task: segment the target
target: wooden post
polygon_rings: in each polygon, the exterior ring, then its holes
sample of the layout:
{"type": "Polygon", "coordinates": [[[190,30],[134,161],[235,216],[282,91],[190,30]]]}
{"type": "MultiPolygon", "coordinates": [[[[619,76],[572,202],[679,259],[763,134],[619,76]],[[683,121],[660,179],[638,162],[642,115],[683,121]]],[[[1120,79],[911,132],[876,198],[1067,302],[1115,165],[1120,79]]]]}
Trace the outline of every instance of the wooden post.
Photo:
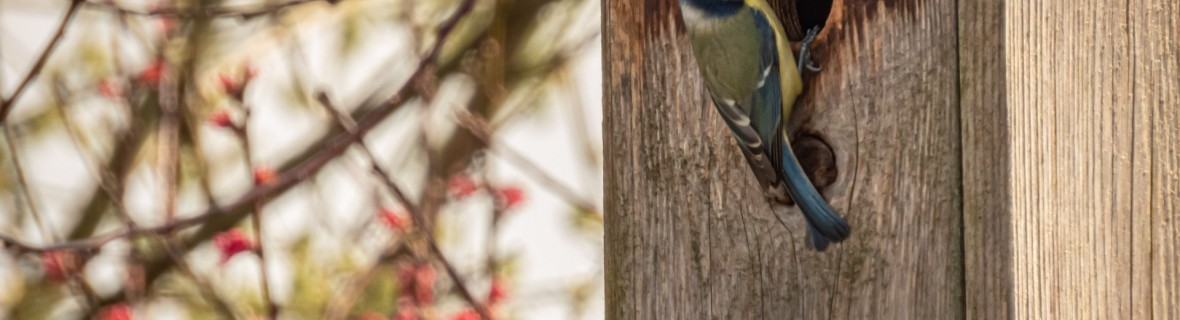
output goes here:
{"type": "Polygon", "coordinates": [[[974,318],[1129,319],[1180,319],[1180,37],[1180,4],[1172,0],[1039,2],[960,0],[960,42],[964,155],[965,221],[968,315],[974,318]]]}
{"type": "Polygon", "coordinates": [[[825,70],[807,77],[804,97],[790,127],[817,136],[833,148],[838,175],[823,193],[854,227],[853,238],[823,254],[806,251],[803,223],[796,210],[770,211],[730,136],[707,103],[673,0],[606,0],[604,6],[607,316],[612,319],[657,319],[844,318],[921,319],[1074,318],[1167,319],[1180,317],[1180,35],[1180,4],[1172,0],[1040,2],[989,0],[929,1],[836,0],[816,46],[816,59],[825,70]]]}
{"type": "Polygon", "coordinates": [[[838,169],[836,180],[823,193],[854,228],[853,238],[820,254],[806,249],[804,222],[796,209],[771,211],[731,137],[708,102],[683,30],[675,0],[605,0],[604,5],[604,136],[606,164],[606,280],[607,314],[609,319],[740,319],[827,318],[937,319],[960,318],[964,315],[961,160],[956,5],[954,1],[835,1],[827,24],[816,43],[816,60],[826,69],[806,78],[805,96],[791,127],[818,136],[833,148],[838,169]]]}

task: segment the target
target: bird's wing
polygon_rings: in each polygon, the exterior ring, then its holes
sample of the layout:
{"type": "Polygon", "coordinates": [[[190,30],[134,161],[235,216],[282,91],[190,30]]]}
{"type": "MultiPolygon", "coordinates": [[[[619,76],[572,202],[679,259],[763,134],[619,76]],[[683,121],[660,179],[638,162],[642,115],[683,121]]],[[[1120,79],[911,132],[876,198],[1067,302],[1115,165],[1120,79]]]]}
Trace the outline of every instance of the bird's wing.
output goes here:
{"type": "Polygon", "coordinates": [[[781,102],[779,57],[777,39],[773,26],[765,15],[758,11],[752,10],[758,35],[761,39],[757,48],[737,48],[741,50],[756,51],[759,58],[757,87],[746,97],[735,98],[712,96],[714,103],[725,123],[729,126],[750,166],[765,191],[781,190],[777,165],[778,157],[773,151],[779,148],[771,143],[775,138],[781,115],[781,102]]]}
{"type": "Polygon", "coordinates": [[[813,247],[822,252],[831,242],[839,242],[850,236],[851,228],[835,211],[822,196],[807,177],[791,147],[786,132],[783,127],[797,96],[802,92],[802,81],[795,67],[794,57],[781,33],[781,27],[767,5],[761,0],[750,0],[756,10],[756,20],[760,33],[769,32],[769,36],[776,41],[763,41],[768,44],[761,48],[763,60],[773,60],[763,86],[759,88],[752,98],[752,118],[756,128],[766,142],[768,155],[782,180],[782,184],[791,198],[800,209],[808,223],[813,247]]]}

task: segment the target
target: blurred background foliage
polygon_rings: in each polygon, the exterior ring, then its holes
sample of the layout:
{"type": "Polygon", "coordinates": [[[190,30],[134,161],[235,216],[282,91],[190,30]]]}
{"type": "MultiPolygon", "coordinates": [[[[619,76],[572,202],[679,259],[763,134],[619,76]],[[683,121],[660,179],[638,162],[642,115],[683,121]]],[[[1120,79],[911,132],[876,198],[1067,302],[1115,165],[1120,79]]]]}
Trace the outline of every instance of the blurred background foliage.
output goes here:
{"type": "Polygon", "coordinates": [[[598,1],[588,0],[475,0],[471,11],[457,10],[465,0],[83,1],[0,0],[0,87],[7,102],[50,41],[61,41],[3,122],[5,140],[0,152],[0,235],[8,237],[0,256],[0,318],[27,319],[109,317],[125,305],[136,318],[164,319],[261,318],[269,313],[261,278],[269,279],[270,294],[283,319],[420,317],[426,319],[460,319],[473,308],[429,248],[435,241],[472,293],[497,318],[601,318],[601,155],[597,93],[598,1]],[[262,225],[264,254],[226,255],[226,248],[212,238],[240,229],[252,239],[262,225]],[[333,142],[348,135],[340,122],[377,120],[363,140],[367,148],[352,146],[335,151],[333,142]],[[439,39],[440,26],[456,13],[464,15],[420,78],[414,71],[439,39]],[[389,223],[387,213],[409,220],[410,207],[418,207],[432,225],[429,235],[389,223]],[[148,228],[194,218],[191,226],[94,241],[133,228],[148,228]],[[371,166],[381,167],[414,204],[406,207],[371,166]],[[60,40],[51,37],[68,6],[79,6],[60,40]],[[456,178],[472,181],[474,191],[456,194],[456,178]],[[293,183],[258,181],[266,170],[293,183]],[[301,171],[309,163],[322,162],[323,166],[301,171]],[[65,242],[65,249],[41,250],[65,242]],[[351,116],[336,117],[331,108],[351,116]]]}

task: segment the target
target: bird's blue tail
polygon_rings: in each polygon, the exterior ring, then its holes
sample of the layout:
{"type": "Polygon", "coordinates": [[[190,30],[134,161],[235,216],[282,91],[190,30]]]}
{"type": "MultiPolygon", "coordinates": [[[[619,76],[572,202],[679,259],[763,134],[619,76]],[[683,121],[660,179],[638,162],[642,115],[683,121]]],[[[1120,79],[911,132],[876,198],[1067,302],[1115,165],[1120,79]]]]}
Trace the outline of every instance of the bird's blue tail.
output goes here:
{"type": "Polygon", "coordinates": [[[850,226],[840,217],[836,213],[812,184],[806,175],[789,145],[787,139],[783,138],[781,151],[782,155],[781,162],[781,168],[788,193],[802,212],[809,225],[809,232],[813,239],[812,244],[817,250],[822,251],[832,242],[839,242],[848,238],[851,232],[850,226]]]}

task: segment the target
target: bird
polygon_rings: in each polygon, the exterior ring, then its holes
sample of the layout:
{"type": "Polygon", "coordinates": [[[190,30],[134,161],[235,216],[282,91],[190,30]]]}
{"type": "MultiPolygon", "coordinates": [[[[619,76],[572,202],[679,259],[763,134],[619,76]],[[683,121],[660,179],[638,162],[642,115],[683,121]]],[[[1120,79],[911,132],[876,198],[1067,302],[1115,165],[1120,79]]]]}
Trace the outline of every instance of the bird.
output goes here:
{"type": "Polygon", "coordinates": [[[681,14],[699,71],[715,107],[728,127],[767,197],[776,203],[786,203],[788,195],[796,204],[808,223],[812,249],[823,252],[831,243],[846,240],[851,235],[851,227],[836,212],[808,179],[790,145],[786,124],[792,108],[803,88],[802,73],[805,68],[818,71],[808,60],[807,46],[819,30],[818,26],[810,28],[797,63],[783,27],[765,0],[679,0],[681,14]]]}

